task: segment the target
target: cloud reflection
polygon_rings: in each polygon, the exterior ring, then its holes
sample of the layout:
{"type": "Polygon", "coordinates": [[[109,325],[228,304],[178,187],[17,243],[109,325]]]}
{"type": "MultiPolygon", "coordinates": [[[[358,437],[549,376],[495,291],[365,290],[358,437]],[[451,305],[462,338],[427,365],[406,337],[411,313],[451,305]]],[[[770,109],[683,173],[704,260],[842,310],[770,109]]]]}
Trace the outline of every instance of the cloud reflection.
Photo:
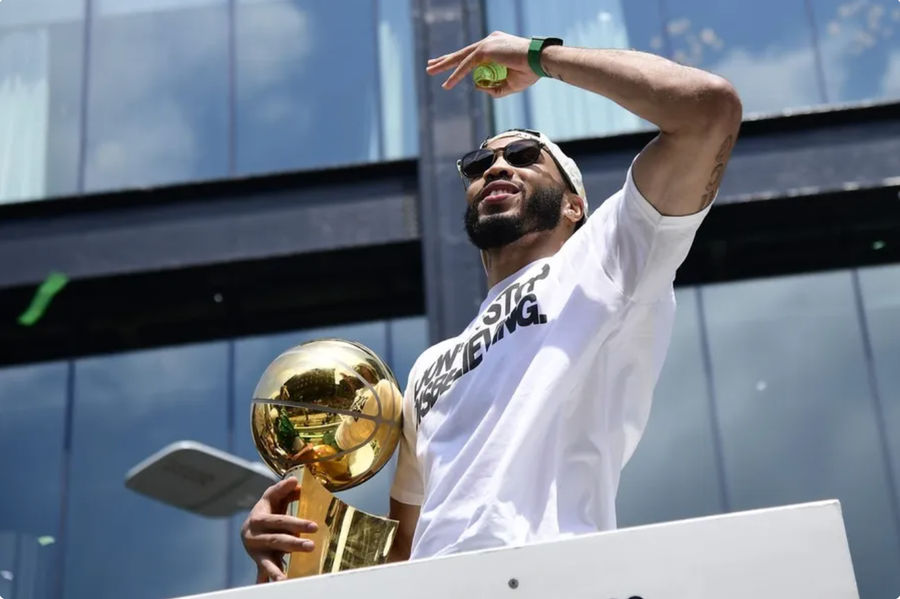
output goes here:
{"type": "MultiPolygon", "coordinates": [[[[797,17],[797,35],[782,39],[760,36],[751,43],[734,41],[741,33],[729,28],[713,29],[709,23],[681,17],[670,20],[666,26],[673,45],[673,58],[678,62],[707,69],[729,78],[741,92],[746,112],[769,113],[830,102],[842,102],[890,98],[900,96],[900,68],[897,64],[899,50],[891,50],[889,44],[900,26],[900,6],[886,7],[883,3],[872,0],[855,0],[830,6],[824,2],[817,5],[818,46],[814,46],[806,35],[808,27],[797,17]],[[818,51],[824,76],[824,90],[817,76],[816,51],[818,51]]],[[[662,39],[655,38],[650,45],[658,50],[662,48],[662,39]]]]}
{"type": "Polygon", "coordinates": [[[148,185],[225,175],[227,168],[227,10],[223,0],[215,0],[218,6],[99,17],[95,19],[89,88],[88,139],[86,161],[86,187],[90,190],[148,185]]]}

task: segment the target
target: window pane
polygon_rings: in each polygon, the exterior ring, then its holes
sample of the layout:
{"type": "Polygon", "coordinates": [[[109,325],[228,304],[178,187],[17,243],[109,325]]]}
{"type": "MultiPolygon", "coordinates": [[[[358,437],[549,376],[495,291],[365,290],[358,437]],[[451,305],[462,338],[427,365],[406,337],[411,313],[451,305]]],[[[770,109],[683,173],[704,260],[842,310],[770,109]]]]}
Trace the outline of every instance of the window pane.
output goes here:
{"type": "Polygon", "coordinates": [[[409,373],[415,361],[429,345],[428,338],[428,322],[425,316],[415,316],[406,318],[396,319],[389,321],[389,337],[391,344],[391,358],[390,365],[402,390],[408,382],[409,373]]]}
{"type": "Polygon", "coordinates": [[[4,596],[12,598],[16,577],[20,576],[15,566],[17,549],[17,533],[5,530],[0,533],[0,597],[4,596]]]}
{"type": "Polygon", "coordinates": [[[894,596],[900,585],[900,556],[873,399],[869,388],[851,276],[847,271],[715,285],[704,288],[703,293],[731,509],[739,510],[829,498],[840,499],[862,597],[894,596]]]}
{"type": "Polygon", "coordinates": [[[860,269],[860,280],[866,317],[868,326],[880,399],[884,410],[885,422],[884,427],[888,434],[886,439],[890,453],[895,483],[900,483],[900,409],[900,371],[897,367],[900,362],[900,265],[860,269]]]}
{"type": "Polygon", "coordinates": [[[810,24],[802,0],[758,0],[754,2],[719,2],[715,0],[668,0],[666,34],[672,49],[672,58],[676,61],[709,70],[728,78],[740,92],[745,113],[780,111],[787,108],[818,104],[824,100],[817,78],[810,24]]]}
{"type": "Polygon", "coordinates": [[[418,129],[417,104],[413,58],[413,38],[410,0],[378,0],[378,39],[382,129],[384,138],[381,159],[390,160],[415,156],[418,152],[418,129]]]}
{"type": "MultiPolygon", "coordinates": [[[[235,426],[234,453],[248,459],[261,461],[252,439],[250,421],[250,400],[261,375],[269,364],[280,354],[290,348],[310,340],[332,337],[357,341],[368,347],[383,359],[391,362],[387,353],[386,334],[386,324],[382,321],[321,328],[274,335],[247,338],[235,341],[235,395],[234,418],[235,426]]],[[[376,477],[357,488],[340,494],[344,500],[360,509],[378,514],[386,514],[390,480],[389,467],[385,467],[376,477]]],[[[242,548],[239,535],[239,526],[247,516],[245,512],[231,518],[231,532],[229,540],[234,557],[230,579],[231,587],[252,584],[255,579],[255,567],[242,548]]]]}
{"type": "Polygon", "coordinates": [[[77,191],[79,167],[84,15],[83,1],[42,0],[23,2],[8,2],[0,8],[0,132],[0,202],[40,199],[49,196],[70,194],[77,191]]]}
{"type": "Polygon", "coordinates": [[[107,0],[99,3],[93,16],[85,184],[88,191],[151,185],[221,177],[228,174],[228,0],[210,0],[202,2],[143,1],[131,0],[126,3],[107,0]]]}
{"type": "Polygon", "coordinates": [[[411,155],[415,151],[417,130],[412,62],[412,36],[408,2],[356,2],[350,11],[345,3],[304,0],[237,0],[237,168],[240,173],[277,171],[374,161],[411,155]]]}
{"type": "Polygon", "coordinates": [[[663,370],[654,393],[653,405],[647,427],[636,452],[623,471],[617,499],[617,520],[620,527],[681,519],[719,513],[724,511],[716,463],[706,376],[703,364],[695,288],[677,290],[678,309],[671,343],[663,370]]]}
{"type": "MultiPolygon", "coordinates": [[[[539,0],[503,0],[486,3],[488,30],[497,29],[521,36],[552,35],[562,37],[568,46],[619,48],[634,48],[653,51],[650,46],[660,29],[658,12],[655,7],[627,8],[628,3],[621,0],[565,0],[554,4],[554,10],[547,11],[547,3],[539,0]]],[[[636,116],[603,97],[556,81],[542,80],[522,94],[515,94],[494,102],[495,128],[498,132],[513,127],[530,127],[540,129],[553,139],[562,139],[599,136],[634,130],[647,126],[636,116]]]]}
{"type": "Polygon", "coordinates": [[[100,14],[104,16],[160,12],[175,9],[221,5],[221,0],[94,0],[93,6],[100,14]]]}
{"type": "Polygon", "coordinates": [[[27,26],[38,26],[60,22],[83,21],[84,3],[80,0],[31,0],[27,2],[16,2],[4,6],[0,14],[0,26],[4,27],[27,26]]]}
{"type": "Polygon", "coordinates": [[[880,100],[900,98],[900,3],[881,0],[817,0],[813,5],[821,51],[828,98],[829,102],[846,102],[866,100],[880,100]]]}
{"type": "Polygon", "coordinates": [[[43,599],[52,597],[58,571],[59,557],[57,538],[60,528],[59,524],[66,403],[67,367],[66,363],[53,363],[0,369],[0,471],[3,483],[0,495],[0,596],[9,599],[43,599]]]}
{"type": "Polygon", "coordinates": [[[228,401],[227,343],[221,342],[82,359],[76,363],[75,390],[68,506],[68,535],[66,549],[64,596],[120,599],[126,588],[128,597],[152,599],[185,595],[225,588],[227,521],[202,517],[156,501],[124,488],[124,476],[131,467],[171,442],[189,439],[223,449],[227,448],[228,401]]]}

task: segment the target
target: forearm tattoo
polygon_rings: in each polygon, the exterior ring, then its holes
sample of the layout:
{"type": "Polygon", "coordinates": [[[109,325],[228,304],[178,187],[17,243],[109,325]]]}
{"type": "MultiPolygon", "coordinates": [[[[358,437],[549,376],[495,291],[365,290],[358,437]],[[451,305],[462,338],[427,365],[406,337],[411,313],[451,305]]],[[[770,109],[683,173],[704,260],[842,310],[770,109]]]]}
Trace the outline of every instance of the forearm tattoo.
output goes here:
{"type": "Polygon", "coordinates": [[[729,135],[724,141],[720,147],[715,158],[715,165],[711,173],[710,178],[705,188],[705,193],[702,197],[702,201],[701,210],[707,206],[714,198],[721,182],[722,177],[733,146],[734,139],[734,135],[729,135]]]}

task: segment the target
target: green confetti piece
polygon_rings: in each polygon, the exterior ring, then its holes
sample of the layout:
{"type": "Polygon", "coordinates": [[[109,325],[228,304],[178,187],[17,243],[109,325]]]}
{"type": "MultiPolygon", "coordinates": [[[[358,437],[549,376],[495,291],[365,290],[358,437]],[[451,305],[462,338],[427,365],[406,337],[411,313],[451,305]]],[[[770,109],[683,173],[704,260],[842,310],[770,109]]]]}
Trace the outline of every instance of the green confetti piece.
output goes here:
{"type": "Polygon", "coordinates": [[[52,536],[41,536],[37,538],[38,545],[45,546],[55,543],[55,538],[52,536]]]}
{"type": "Polygon", "coordinates": [[[21,326],[32,326],[42,317],[54,296],[67,284],[68,278],[65,274],[58,272],[51,272],[46,279],[37,290],[28,308],[19,316],[18,321],[21,326]]]}
{"type": "Polygon", "coordinates": [[[872,245],[873,250],[877,251],[882,249],[886,247],[886,243],[881,240],[877,240],[879,241],[875,241],[872,245]]]}

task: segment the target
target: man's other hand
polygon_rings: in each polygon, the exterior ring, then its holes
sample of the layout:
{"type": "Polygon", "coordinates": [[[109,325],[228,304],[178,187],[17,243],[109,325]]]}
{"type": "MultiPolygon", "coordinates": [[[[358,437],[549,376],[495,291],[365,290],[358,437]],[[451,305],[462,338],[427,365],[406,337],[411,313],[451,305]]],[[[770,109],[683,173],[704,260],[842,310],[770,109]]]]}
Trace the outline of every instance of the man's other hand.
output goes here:
{"type": "Polygon", "coordinates": [[[425,71],[430,75],[435,75],[455,67],[454,71],[442,85],[446,89],[451,89],[476,67],[481,63],[494,62],[504,65],[508,72],[506,80],[498,87],[479,89],[497,98],[521,91],[535,83],[539,78],[532,70],[528,62],[529,39],[495,31],[483,39],[457,51],[429,60],[425,71]]]}
{"type": "Polygon", "coordinates": [[[257,565],[257,583],[282,580],[286,578],[281,566],[284,553],[301,551],[310,552],[315,548],[311,540],[298,538],[298,534],[315,532],[318,528],[317,523],[286,515],[286,508],[290,502],[299,498],[300,491],[298,481],[293,478],[288,478],[269,487],[252,509],[241,529],[241,537],[245,550],[257,565]]]}

